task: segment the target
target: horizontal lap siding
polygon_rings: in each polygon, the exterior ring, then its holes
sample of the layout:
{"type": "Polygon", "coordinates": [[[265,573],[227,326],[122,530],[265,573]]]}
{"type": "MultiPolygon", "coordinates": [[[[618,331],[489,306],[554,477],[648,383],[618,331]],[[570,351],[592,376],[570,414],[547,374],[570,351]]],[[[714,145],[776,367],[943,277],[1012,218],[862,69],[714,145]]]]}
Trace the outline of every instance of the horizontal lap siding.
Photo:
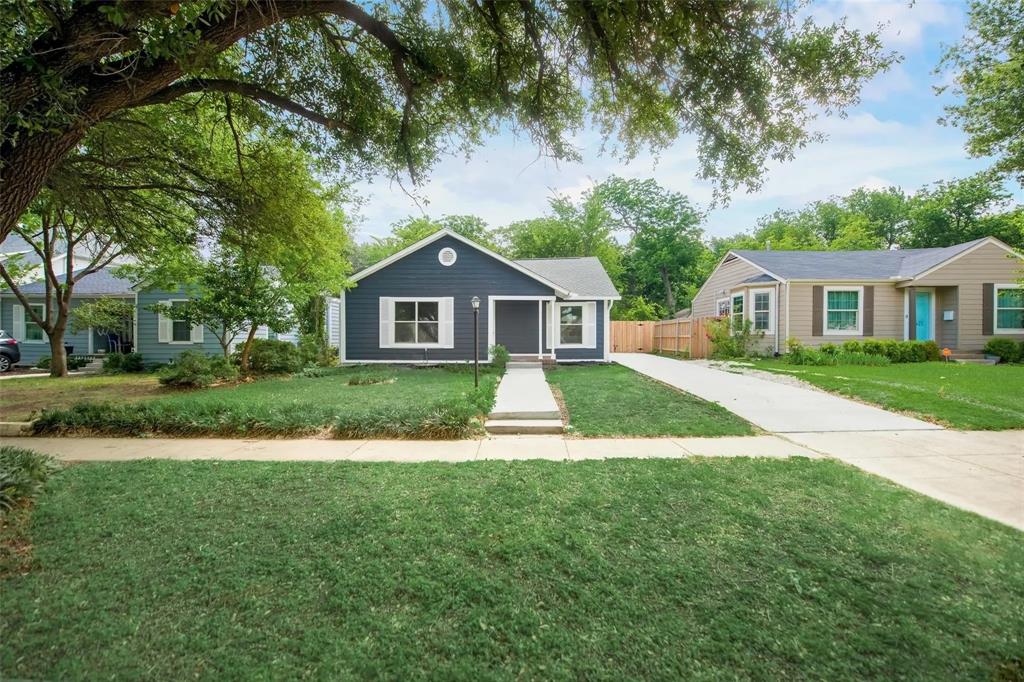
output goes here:
{"type": "MultiPolygon", "coordinates": [[[[18,338],[21,355],[19,364],[28,366],[36,364],[40,359],[51,355],[48,337],[44,334],[43,341],[36,343],[29,343],[22,338],[18,338]]],[[[14,335],[13,324],[14,306],[21,303],[11,294],[4,294],[0,300],[0,329],[7,331],[9,335],[14,335]]],[[[83,330],[77,333],[70,332],[70,322],[69,327],[64,337],[64,344],[74,346],[73,353],[77,355],[88,353],[89,334],[88,330],[83,330]]],[[[81,304],[94,300],[93,298],[73,298],[71,304],[72,311],[81,304]]],[[[43,298],[29,298],[30,302],[44,304],[43,298]]],[[[31,320],[26,311],[26,325],[31,320]]],[[[106,347],[97,345],[93,348],[97,350],[106,347]]]]}
{"type": "Polygon", "coordinates": [[[862,340],[872,338],[888,338],[902,340],[904,333],[904,293],[893,284],[873,282],[831,282],[815,284],[792,282],[789,301],[790,311],[789,317],[790,325],[789,335],[796,338],[804,344],[816,346],[825,343],[841,343],[847,340],[862,340]],[[825,335],[814,337],[812,326],[813,305],[812,300],[814,286],[874,286],[874,330],[872,336],[825,335]]]}
{"type": "Polygon", "coordinates": [[[936,293],[937,306],[936,315],[937,342],[943,347],[958,348],[958,317],[958,286],[938,287],[936,293]],[[946,309],[954,311],[954,320],[948,321],[943,320],[943,313],[946,309]]]}
{"type": "MultiPolygon", "coordinates": [[[[1002,284],[1014,283],[1021,279],[1024,261],[1011,257],[1005,250],[994,244],[986,244],[976,250],[953,261],[930,274],[913,282],[913,286],[958,286],[958,306],[957,310],[958,324],[957,347],[962,350],[980,350],[992,336],[984,335],[982,324],[983,298],[982,288],[985,283],[1002,284]]],[[[998,334],[998,338],[1024,339],[1023,334],[998,334]]]]}
{"type": "Polygon", "coordinates": [[[172,344],[159,342],[158,315],[147,308],[167,299],[185,299],[190,297],[182,289],[172,292],[155,289],[138,292],[137,350],[143,355],[145,362],[165,363],[175,359],[182,353],[189,350],[201,352],[208,355],[221,355],[223,351],[213,331],[205,328],[202,344],[172,344]]]}
{"type": "MultiPolygon", "coordinates": [[[[713,317],[717,315],[717,300],[730,297],[734,289],[738,295],[740,290],[745,291],[745,314],[749,316],[752,312],[752,301],[748,293],[750,288],[763,289],[774,289],[776,285],[772,282],[748,284],[742,284],[745,280],[765,274],[763,271],[738,258],[719,266],[711,275],[698,295],[693,301],[691,307],[691,317],[696,318],[713,317]]],[[[786,336],[785,330],[786,310],[786,285],[780,284],[776,304],[777,309],[776,324],[779,328],[780,347],[786,336]]],[[[774,349],[775,333],[754,341],[754,349],[760,352],[769,352],[774,349]]]]}
{"type": "Polygon", "coordinates": [[[473,313],[470,301],[474,295],[481,299],[479,314],[479,342],[481,357],[487,357],[488,321],[488,296],[554,296],[554,290],[464,243],[449,237],[443,237],[430,244],[359,281],[345,296],[346,361],[381,360],[405,362],[473,359],[473,313]],[[415,297],[454,297],[454,348],[408,349],[379,347],[379,297],[415,297]],[[438,262],[438,252],[446,247],[454,249],[457,254],[456,262],[447,268],[438,262]]]}

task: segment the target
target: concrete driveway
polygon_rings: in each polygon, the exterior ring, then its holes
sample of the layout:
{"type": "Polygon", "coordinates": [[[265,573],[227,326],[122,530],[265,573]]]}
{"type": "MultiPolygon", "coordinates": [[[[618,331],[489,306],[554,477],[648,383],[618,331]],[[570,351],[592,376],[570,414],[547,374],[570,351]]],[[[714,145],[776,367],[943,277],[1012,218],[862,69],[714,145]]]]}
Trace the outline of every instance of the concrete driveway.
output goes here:
{"type": "Polygon", "coordinates": [[[784,384],[754,376],[731,373],[696,363],[642,354],[613,354],[613,360],[662,382],[721,405],[758,426],[824,456],[836,458],[921,493],[1024,530],[1024,431],[983,432],[958,432],[810,388],[784,384]]]}
{"type": "Polygon", "coordinates": [[[696,363],[647,354],[629,353],[614,353],[612,360],[655,379],[712,402],[719,404],[762,429],[776,433],[820,432],[934,430],[942,428],[934,424],[892,413],[880,408],[866,405],[821,391],[771,381],[747,375],[728,372],[696,363]]]}

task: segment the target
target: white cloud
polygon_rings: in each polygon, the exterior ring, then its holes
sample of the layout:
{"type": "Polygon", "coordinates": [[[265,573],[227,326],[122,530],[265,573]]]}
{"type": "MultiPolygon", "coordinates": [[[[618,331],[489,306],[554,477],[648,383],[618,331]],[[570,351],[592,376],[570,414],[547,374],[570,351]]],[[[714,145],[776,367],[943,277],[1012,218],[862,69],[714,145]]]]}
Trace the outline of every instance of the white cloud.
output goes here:
{"type": "Polygon", "coordinates": [[[815,20],[824,23],[838,22],[845,17],[847,26],[863,32],[878,31],[884,44],[891,49],[920,48],[923,44],[925,35],[932,27],[957,25],[961,11],[955,3],[930,0],[911,2],[907,0],[897,1],[846,0],[842,1],[820,3],[811,7],[810,14],[815,20]]]}

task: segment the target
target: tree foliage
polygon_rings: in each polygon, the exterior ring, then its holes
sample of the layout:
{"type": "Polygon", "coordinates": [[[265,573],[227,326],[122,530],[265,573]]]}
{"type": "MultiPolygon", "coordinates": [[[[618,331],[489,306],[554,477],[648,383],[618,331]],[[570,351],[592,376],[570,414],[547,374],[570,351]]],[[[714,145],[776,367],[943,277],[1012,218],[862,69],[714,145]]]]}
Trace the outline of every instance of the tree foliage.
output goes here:
{"type": "Polygon", "coordinates": [[[375,237],[355,250],[354,257],[354,267],[358,270],[373,264],[442,229],[448,229],[488,248],[498,249],[493,236],[486,223],[476,216],[464,215],[445,215],[436,221],[428,216],[410,217],[392,225],[390,234],[385,237],[375,237]]]}
{"type": "Polygon", "coordinates": [[[117,123],[126,111],[209,95],[246,99],[269,113],[274,125],[346,168],[419,175],[442,154],[476,145],[503,120],[525,133],[546,153],[562,159],[576,156],[570,137],[587,120],[618,140],[627,156],[645,145],[661,148],[683,131],[696,135],[702,176],[716,178],[721,188],[756,185],[768,159],[785,159],[812,137],[805,126],[816,110],[837,111],[855,102],[861,84],[889,63],[874,34],[862,34],[839,23],[825,26],[797,18],[798,7],[789,2],[734,0],[691,4],[683,12],[675,2],[440,2],[428,9],[420,0],[389,2],[237,0],[199,0],[187,3],[116,0],[71,2],[4,0],[5,29],[0,33],[0,172],[0,239],[5,237],[60,163],[98,123],[117,123]]]}
{"type": "Polygon", "coordinates": [[[968,151],[975,157],[995,157],[997,170],[1014,175],[1024,185],[1024,3],[1019,0],[971,0],[968,9],[969,27],[960,42],[947,49],[939,70],[952,70],[955,76],[954,90],[959,97],[957,102],[946,108],[950,121],[963,128],[968,135],[968,151]]]}

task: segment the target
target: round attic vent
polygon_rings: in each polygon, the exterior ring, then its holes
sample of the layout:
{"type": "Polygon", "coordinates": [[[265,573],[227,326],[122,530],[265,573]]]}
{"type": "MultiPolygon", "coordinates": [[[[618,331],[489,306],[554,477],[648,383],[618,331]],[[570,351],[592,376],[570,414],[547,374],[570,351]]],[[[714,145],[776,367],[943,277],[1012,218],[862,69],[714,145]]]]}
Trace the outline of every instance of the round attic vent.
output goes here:
{"type": "Polygon", "coordinates": [[[453,265],[457,259],[457,254],[455,250],[449,247],[445,247],[438,252],[438,260],[442,265],[447,267],[453,265]]]}

